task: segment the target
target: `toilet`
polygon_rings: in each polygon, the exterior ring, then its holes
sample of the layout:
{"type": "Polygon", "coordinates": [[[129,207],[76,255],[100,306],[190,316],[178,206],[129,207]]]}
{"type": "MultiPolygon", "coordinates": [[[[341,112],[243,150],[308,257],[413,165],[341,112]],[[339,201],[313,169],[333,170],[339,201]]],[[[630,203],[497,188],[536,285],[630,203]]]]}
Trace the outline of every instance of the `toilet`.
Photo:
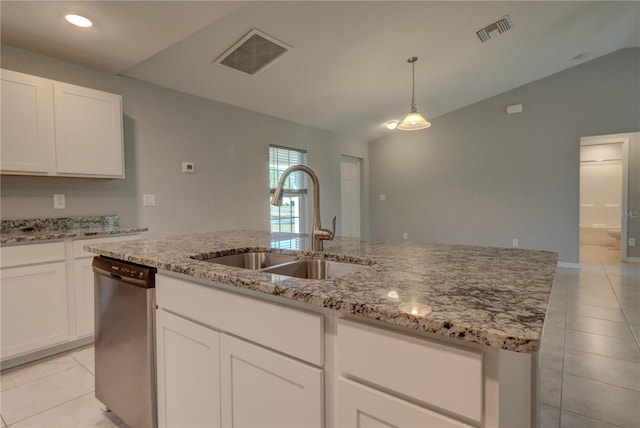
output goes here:
{"type": "Polygon", "coordinates": [[[618,230],[614,229],[612,230],[607,230],[607,234],[611,237],[615,239],[615,246],[616,248],[620,248],[621,234],[621,230],[618,230]]]}

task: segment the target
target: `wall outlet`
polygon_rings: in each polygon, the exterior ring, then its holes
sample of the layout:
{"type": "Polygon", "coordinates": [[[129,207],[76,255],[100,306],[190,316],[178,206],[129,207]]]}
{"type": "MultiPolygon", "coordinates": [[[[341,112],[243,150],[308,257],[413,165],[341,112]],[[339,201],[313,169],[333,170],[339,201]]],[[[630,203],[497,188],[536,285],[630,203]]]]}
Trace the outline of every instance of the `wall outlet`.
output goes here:
{"type": "Polygon", "coordinates": [[[636,245],[636,239],[632,237],[629,237],[628,240],[628,246],[631,247],[635,247],[636,245]]]}
{"type": "Polygon", "coordinates": [[[66,205],[65,194],[54,194],[53,197],[53,208],[56,209],[65,209],[66,205]]]}
{"type": "Polygon", "coordinates": [[[156,206],[155,195],[156,194],[143,194],[143,206],[156,206]]]}
{"type": "Polygon", "coordinates": [[[515,238],[513,238],[512,241],[512,247],[519,247],[519,239],[515,238]]]}
{"type": "Polygon", "coordinates": [[[384,194],[380,194],[379,196],[379,200],[381,201],[385,201],[386,199],[386,195],[384,194]]]}
{"type": "Polygon", "coordinates": [[[407,232],[403,232],[403,239],[406,240],[408,239],[408,234],[407,232]]]}
{"type": "Polygon", "coordinates": [[[184,161],[182,163],[182,172],[184,173],[195,174],[195,167],[194,162],[184,161]]]}

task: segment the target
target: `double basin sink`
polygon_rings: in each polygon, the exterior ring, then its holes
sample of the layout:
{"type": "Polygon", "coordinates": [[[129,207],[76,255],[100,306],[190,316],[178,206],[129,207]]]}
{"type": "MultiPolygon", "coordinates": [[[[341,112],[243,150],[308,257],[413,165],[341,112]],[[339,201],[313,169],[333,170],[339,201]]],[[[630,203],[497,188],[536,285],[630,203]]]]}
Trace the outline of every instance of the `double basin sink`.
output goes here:
{"type": "Polygon", "coordinates": [[[332,261],[324,259],[298,257],[297,255],[280,253],[250,251],[237,254],[216,257],[204,254],[192,258],[212,263],[274,274],[306,279],[325,279],[336,278],[366,269],[368,265],[332,261]]]}

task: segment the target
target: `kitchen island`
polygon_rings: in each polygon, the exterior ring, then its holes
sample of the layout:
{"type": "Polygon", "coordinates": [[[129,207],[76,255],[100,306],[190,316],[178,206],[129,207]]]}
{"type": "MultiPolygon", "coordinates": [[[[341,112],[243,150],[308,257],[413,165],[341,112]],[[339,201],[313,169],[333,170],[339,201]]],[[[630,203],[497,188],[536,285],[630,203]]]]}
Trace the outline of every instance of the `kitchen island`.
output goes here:
{"type": "Polygon", "coordinates": [[[434,426],[536,426],[537,352],[557,261],[556,253],[498,248],[422,244],[406,241],[386,241],[339,238],[327,243],[323,253],[311,253],[305,236],[249,231],[227,231],[204,234],[88,246],[84,248],[99,255],[157,268],[157,326],[159,421],[161,426],[203,422],[237,426],[271,420],[278,424],[334,426],[384,424],[434,426]],[[359,272],[322,280],[298,278],[209,262],[212,258],[246,252],[270,252],[359,264],[359,272]],[[193,370],[208,359],[216,368],[209,376],[193,370]],[[305,385],[298,394],[273,380],[289,379],[287,385],[305,385]],[[286,416],[275,410],[286,396],[291,401],[286,416]],[[169,373],[168,368],[187,365],[182,373],[169,373]],[[183,414],[197,419],[180,419],[181,410],[183,414]],[[193,415],[200,408],[202,420],[193,415]],[[267,392],[257,399],[255,391],[267,392]]]}

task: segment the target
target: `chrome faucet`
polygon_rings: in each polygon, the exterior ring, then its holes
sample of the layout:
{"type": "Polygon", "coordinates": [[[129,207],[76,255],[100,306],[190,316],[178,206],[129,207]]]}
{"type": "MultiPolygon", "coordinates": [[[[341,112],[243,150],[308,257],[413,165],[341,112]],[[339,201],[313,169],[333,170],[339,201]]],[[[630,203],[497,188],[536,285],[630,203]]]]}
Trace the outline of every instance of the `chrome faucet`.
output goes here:
{"type": "Polygon", "coordinates": [[[314,209],[312,231],[312,240],[311,251],[323,251],[323,240],[333,240],[335,233],[336,217],[334,216],[332,220],[332,230],[321,229],[320,212],[319,187],[319,180],[315,173],[308,167],[304,165],[294,165],[284,171],[280,178],[272,199],[270,204],[277,206],[281,206],[283,197],[283,187],[287,178],[292,172],[299,171],[304,172],[311,178],[313,185],[313,197],[314,209]]]}

